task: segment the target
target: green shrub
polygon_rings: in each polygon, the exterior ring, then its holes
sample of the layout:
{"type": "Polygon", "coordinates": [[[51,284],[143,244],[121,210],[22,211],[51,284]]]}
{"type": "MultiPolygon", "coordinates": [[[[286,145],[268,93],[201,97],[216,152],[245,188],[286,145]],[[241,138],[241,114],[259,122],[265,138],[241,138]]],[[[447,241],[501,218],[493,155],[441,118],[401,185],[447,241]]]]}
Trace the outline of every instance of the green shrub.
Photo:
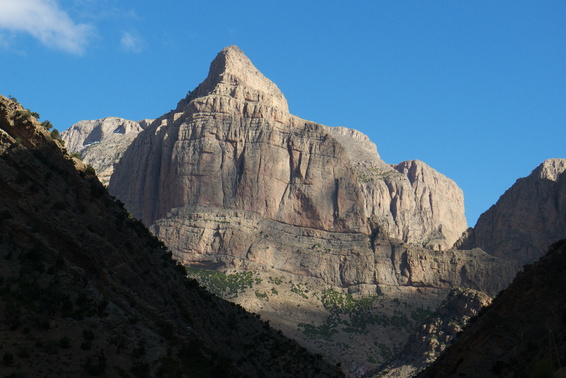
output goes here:
{"type": "Polygon", "coordinates": [[[309,297],[305,294],[309,291],[307,289],[303,288],[301,283],[298,284],[292,283],[291,292],[292,292],[300,296],[305,299],[309,299],[309,297]]]}
{"type": "Polygon", "coordinates": [[[85,173],[88,175],[92,175],[92,176],[96,175],[96,171],[95,170],[91,165],[87,165],[86,170],[85,168],[85,173]]]}
{"type": "Polygon", "coordinates": [[[255,291],[255,294],[258,299],[263,300],[269,300],[269,298],[267,294],[268,293],[262,293],[258,291],[255,291]]]}
{"type": "Polygon", "coordinates": [[[17,110],[15,113],[16,118],[21,118],[25,120],[27,120],[31,119],[32,114],[31,113],[29,110],[25,109],[26,110],[17,110]]]}
{"type": "Polygon", "coordinates": [[[244,272],[229,274],[219,271],[213,271],[192,267],[187,267],[186,269],[189,277],[196,279],[211,292],[219,296],[227,298],[233,298],[248,288],[253,287],[254,283],[257,283],[257,279],[253,279],[253,272],[244,272]]]}
{"type": "Polygon", "coordinates": [[[53,139],[57,139],[60,138],[60,134],[58,130],[57,129],[53,129],[51,132],[51,135],[53,139]]]}
{"type": "Polygon", "coordinates": [[[48,120],[46,120],[42,122],[41,125],[47,129],[48,130],[49,130],[53,127],[52,123],[48,120]]]}
{"type": "Polygon", "coordinates": [[[51,137],[56,140],[63,146],[65,146],[65,142],[64,141],[61,137],[60,133],[57,129],[53,129],[51,132],[51,137]]]}
{"type": "Polygon", "coordinates": [[[432,313],[433,312],[423,309],[419,309],[421,308],[417,309],[411,313],[411,318],[417,322],[419,323],[423,323],[432,313]]]}

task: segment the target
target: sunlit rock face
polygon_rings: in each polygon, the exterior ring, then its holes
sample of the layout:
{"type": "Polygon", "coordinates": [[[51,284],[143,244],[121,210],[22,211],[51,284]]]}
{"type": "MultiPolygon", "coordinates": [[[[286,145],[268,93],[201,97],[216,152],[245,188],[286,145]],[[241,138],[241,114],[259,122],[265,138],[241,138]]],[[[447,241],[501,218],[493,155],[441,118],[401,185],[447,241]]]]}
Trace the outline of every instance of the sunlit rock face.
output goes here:
{"type": "Polygon", "coordinates": [[[94,167],[99,178],[104,185],[107,185],[114,170],[114,166],[120,159],[125,151],[140,132],[151,123],[152,120],[144,120],[137,122],[115,117],[107,117],[102,119],[81,121],[73,125],[68,129],[62,132],[61,136],[65,143],[66,148],[72,153],[79,153],[84,162],[94,167]]]}
{"type": "Polygon", "coordinates": [[[120,163],[110,185],[110,190],[127,203],[133,214],[149,224],[165,216],[173,208],[203,206],[226,209],[239,209],[249,211],[269,219],[292,225],[332,231],[370,233],[365,217],[361,192],[343,147],[325,131],[322,126],[293,117],[288,112],[286,100],[276,86],[258,71],[237,47],[228,47],[221,52],[212,63],[208,78],[199,86],[189,98],[180,102],[176,110],[153,123],[133,144],[120,163]],[[131,175],[132,170],[143,174],[131,175]]]}
{"type": "Polygon", "coordinates": [[[364,135],[352,129],[327,127],[303,120],[290,114],[285,98],[274,83],[261,74],[237,46],[230,46],[220,52],[212,63],[208,77],[170,113],[157,120],[138,137],[120,163],[109,189],[125,202],[132,213],[149,225],[163,218],[174,208],[195,208],[201,206],[218,209],[240,209],[286,224],[333,232],[371,233],[369,221],[388,235],[406,242],[443,248],[451,245],[466,228],[463,210],[463,195],[454,183],[420,162],[402,163],[399,167],[411,165],[418,169],[394,168],[381,161],[374,144],[364,135]],[[441,190],[428,184],[428,176],[432,184],[449,183],[441,190]],[[359,178],[365,169],[367,180],[359,178]]]}

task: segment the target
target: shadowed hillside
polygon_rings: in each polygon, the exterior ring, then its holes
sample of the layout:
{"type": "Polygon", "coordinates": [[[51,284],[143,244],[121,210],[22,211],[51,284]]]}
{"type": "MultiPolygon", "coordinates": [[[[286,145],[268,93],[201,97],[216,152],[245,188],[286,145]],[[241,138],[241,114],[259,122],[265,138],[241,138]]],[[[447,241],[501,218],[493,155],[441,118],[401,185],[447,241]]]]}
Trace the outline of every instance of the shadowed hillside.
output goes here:
{"type": "Polygon", "coordinates": [[[185,269],[175,264],[163,244],[150,234],[142,223],[132,218],[119,202],[110,196],[95,176],[93,169],[72,158],[37,120],[17,103],[0,96],[0,317],[0,371],[3,376],[51,376],[55,377],[100,376],[170,377],[187,376],[340,376],[339,371],[273,330],[264,322],[235,305],[216,297],[184,277],[185,269]]]}
{"type": "Polygon", "coordinates": [[[566,277],[564,273],[566,266],[566,240],[562,240],[551,247],[548,253],[537,262],[527,266],[523,272],[519,273],[509,288],[501,293],[471,324],[449,349],[429,368],[418,377],[540,377],[563,376],[566,372],[563,368],[566,363],[566,277]]]}

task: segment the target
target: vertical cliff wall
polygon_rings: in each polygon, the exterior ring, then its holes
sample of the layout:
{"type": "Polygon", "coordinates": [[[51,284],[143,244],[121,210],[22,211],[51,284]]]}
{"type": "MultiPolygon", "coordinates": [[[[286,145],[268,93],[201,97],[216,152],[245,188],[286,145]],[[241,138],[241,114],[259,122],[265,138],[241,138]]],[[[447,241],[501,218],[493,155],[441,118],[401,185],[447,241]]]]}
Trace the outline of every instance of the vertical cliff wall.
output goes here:
{"type": "Polygon", "coordinates": [[[110,191],[125,202],[133,214],[149,225],[166,216],[172,209],[205,207],[248,211],[268,219],[291,225],[333,232],[349,232],[370,234],[372,228],[405,242],[441,248],[449,247],[466,228],[461,190],[451,181],[420,162],[405,163],[393,168],[380,159],[374,144],[364,135],[352,129],[327,127],[299,119],[289,113],[286,100],[275,84],[263,76],[237,47],[231,46],[221,51],[211,65],[208,77],[170,113],[158,119],[137,137],[118,164],[110,184],[110,191]]]}

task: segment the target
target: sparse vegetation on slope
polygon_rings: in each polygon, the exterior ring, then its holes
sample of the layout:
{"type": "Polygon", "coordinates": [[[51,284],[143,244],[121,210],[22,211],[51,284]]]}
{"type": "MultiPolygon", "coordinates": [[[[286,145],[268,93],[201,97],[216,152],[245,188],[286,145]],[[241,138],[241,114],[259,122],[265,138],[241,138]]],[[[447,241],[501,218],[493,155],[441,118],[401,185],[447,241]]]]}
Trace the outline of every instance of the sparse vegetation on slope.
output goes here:
{"type": "Polygon", "coordinates": [[[230,274],[221,271],[201,269],[194,267],[186,267],[187,275],[192,278],[196,279],[211,292],[225,299],[231,299],[237,297],[238,294],[249,288],[253,287],[254,283],[260,283],[260,278],[254,278],[255,274],[249,271],[230,274]]]}

